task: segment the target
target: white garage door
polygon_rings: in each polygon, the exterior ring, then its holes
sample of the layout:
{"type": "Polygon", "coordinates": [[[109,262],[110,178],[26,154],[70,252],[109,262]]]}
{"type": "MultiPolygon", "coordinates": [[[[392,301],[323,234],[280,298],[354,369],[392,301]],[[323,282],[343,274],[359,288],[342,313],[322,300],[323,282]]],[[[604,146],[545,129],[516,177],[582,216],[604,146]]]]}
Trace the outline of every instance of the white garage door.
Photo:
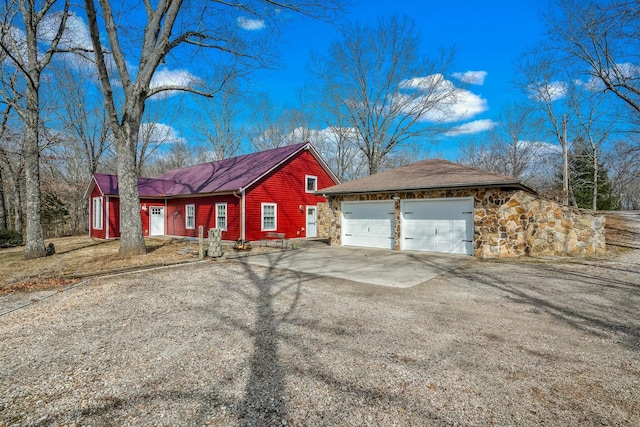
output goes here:
{"type": "Polygon", "coordinates": [[[409,250],[464,254],[473,255],[473,198],[456,198],[453,199],[410,200],[401,201],[401,249],[409,250]]]}
{"type": "Polygon", "coordinates": [[[341,206],[342,210],[342,241],[343,245],[393,249],[395,245],[394,233],[395,223],[395,203],[392,201],[376,201],[372,202],[343,202],[341,206]]]}

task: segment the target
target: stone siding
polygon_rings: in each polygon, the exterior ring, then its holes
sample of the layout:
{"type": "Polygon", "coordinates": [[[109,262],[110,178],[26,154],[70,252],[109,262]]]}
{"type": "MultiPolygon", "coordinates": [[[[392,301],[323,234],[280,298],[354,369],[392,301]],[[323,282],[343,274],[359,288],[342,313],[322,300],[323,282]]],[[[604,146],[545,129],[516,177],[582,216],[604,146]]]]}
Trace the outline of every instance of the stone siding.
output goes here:
{"type": "Polygon", "coordinates": [[[317,237],[325,239],[329,237],[329,206],[328,202],[317,203],[317,237]]]}
{"type": "Polygon", "coordinates": [[[536,257],[565,255],[582,256],[603,253],[605,249],[604,227],[605,217],[591,212],[563,206],[555,202],[542,199],[523,191],[491,188],[487,189],[467,189],[402,192],[332,196],[329,201],[330,211],[330,226],[328,231],[331,245],[341,246],[341,201],[368,201],[396,199],[395,208],[395,248],[399,250],[400,234],[400,200],[413,199],[474,197],[474,256],[482,258],[496,258],[526,256],[536,257]]]}

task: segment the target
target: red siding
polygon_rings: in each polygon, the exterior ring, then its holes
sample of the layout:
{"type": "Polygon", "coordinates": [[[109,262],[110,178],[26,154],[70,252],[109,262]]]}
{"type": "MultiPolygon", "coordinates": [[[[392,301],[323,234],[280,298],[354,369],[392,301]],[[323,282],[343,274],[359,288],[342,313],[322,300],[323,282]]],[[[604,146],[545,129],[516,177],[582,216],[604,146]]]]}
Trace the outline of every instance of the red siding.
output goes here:
{"type": "Polygon", "coordinates": [[[258,240],[264,237],[267,232],[261,230],[261,203],[277,203],[277,232],[285,233],[287,238],[306,237],[306,206],[314,206],[327,200],[325,198],[306,192],[306,175],[316,176],[318,190],[332,186],[336,184],[308,150],[304,150],[277,170],[263,179],[246,192],[245,199],[245,239],[250,240],[258,240]]]}
{"type": "Polygon", "coordinates": [[[90,211],[89,220],[90,232],[90,236],[94,238],[104,239],[106,238],[106,234],[105,219],[107,215],[105,203],[107,202],[103,196],[103,218],[102,229],[93,229],[93,214],[94,216],[93,199],[95,197],[101,197],[102,195],[97,185],[93,188],[90,199],[90,211]]]}
{"type": "Polygon", "coordinates": [[[215,207],[216,203],[227,203],[227,230],[222,232],[222,240],[238,240],[240,235],[239,199],[232,195],[220,195],[218,196],[196,197],[173,199],[167,200],[166,225],[168,235],[178,236],[197,237],[198,233],[198,228],[200,225],[204,226],[206,235],[206,231],[210,228],[216,228],[216,220],[215,207]],[[186,204],[195,204],[195,227],[192,229],[186,229],[186,204]]]}
{"type": "Polygon", "coordinates": [[[109,224],[108,237],[111,239],[120,237],[120,203],[118,197],[109,197],[108,209],[109,217],[109,224]]]}

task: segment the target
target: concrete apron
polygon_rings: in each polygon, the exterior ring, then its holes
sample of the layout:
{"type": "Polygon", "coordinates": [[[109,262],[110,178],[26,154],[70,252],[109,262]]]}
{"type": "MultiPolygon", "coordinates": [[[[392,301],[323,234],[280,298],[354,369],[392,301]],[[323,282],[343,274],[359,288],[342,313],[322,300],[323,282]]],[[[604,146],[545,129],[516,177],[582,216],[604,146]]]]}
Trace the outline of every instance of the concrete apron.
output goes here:
{"type": "Polygon", "coordinates": [[[402,288],[408,288],[427,281],[443,273],[453,270],[475,259],[471,256],[461,255],[376,249],[352,247],[332,247],[325,245],[314,245],[294,250],[249,256],[234,259],[234,261],[271,268],[284,269],[311,274],[348,280],[377,285],[402,288]]]}

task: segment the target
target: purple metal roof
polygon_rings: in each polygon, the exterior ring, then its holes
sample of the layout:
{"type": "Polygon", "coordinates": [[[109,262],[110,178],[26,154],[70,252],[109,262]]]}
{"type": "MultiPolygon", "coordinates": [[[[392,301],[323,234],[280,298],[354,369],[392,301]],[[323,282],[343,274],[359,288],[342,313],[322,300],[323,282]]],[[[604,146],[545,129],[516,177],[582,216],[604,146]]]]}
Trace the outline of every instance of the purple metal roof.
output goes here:
{"type": "MultiPolygon", "coordinates": [[[[305,147],[309,143],[301,143],[246,155],[169,171],[155,179],[147,178],[139,178],[138,183],[140,197],[155,197],[236,191],[244,189],[269,172],[291,156],[305,147]]],[[[94,178],[104,195],[118,195],[118,183],[116,175],[100,174],[94,174],[94,178]]]]}

